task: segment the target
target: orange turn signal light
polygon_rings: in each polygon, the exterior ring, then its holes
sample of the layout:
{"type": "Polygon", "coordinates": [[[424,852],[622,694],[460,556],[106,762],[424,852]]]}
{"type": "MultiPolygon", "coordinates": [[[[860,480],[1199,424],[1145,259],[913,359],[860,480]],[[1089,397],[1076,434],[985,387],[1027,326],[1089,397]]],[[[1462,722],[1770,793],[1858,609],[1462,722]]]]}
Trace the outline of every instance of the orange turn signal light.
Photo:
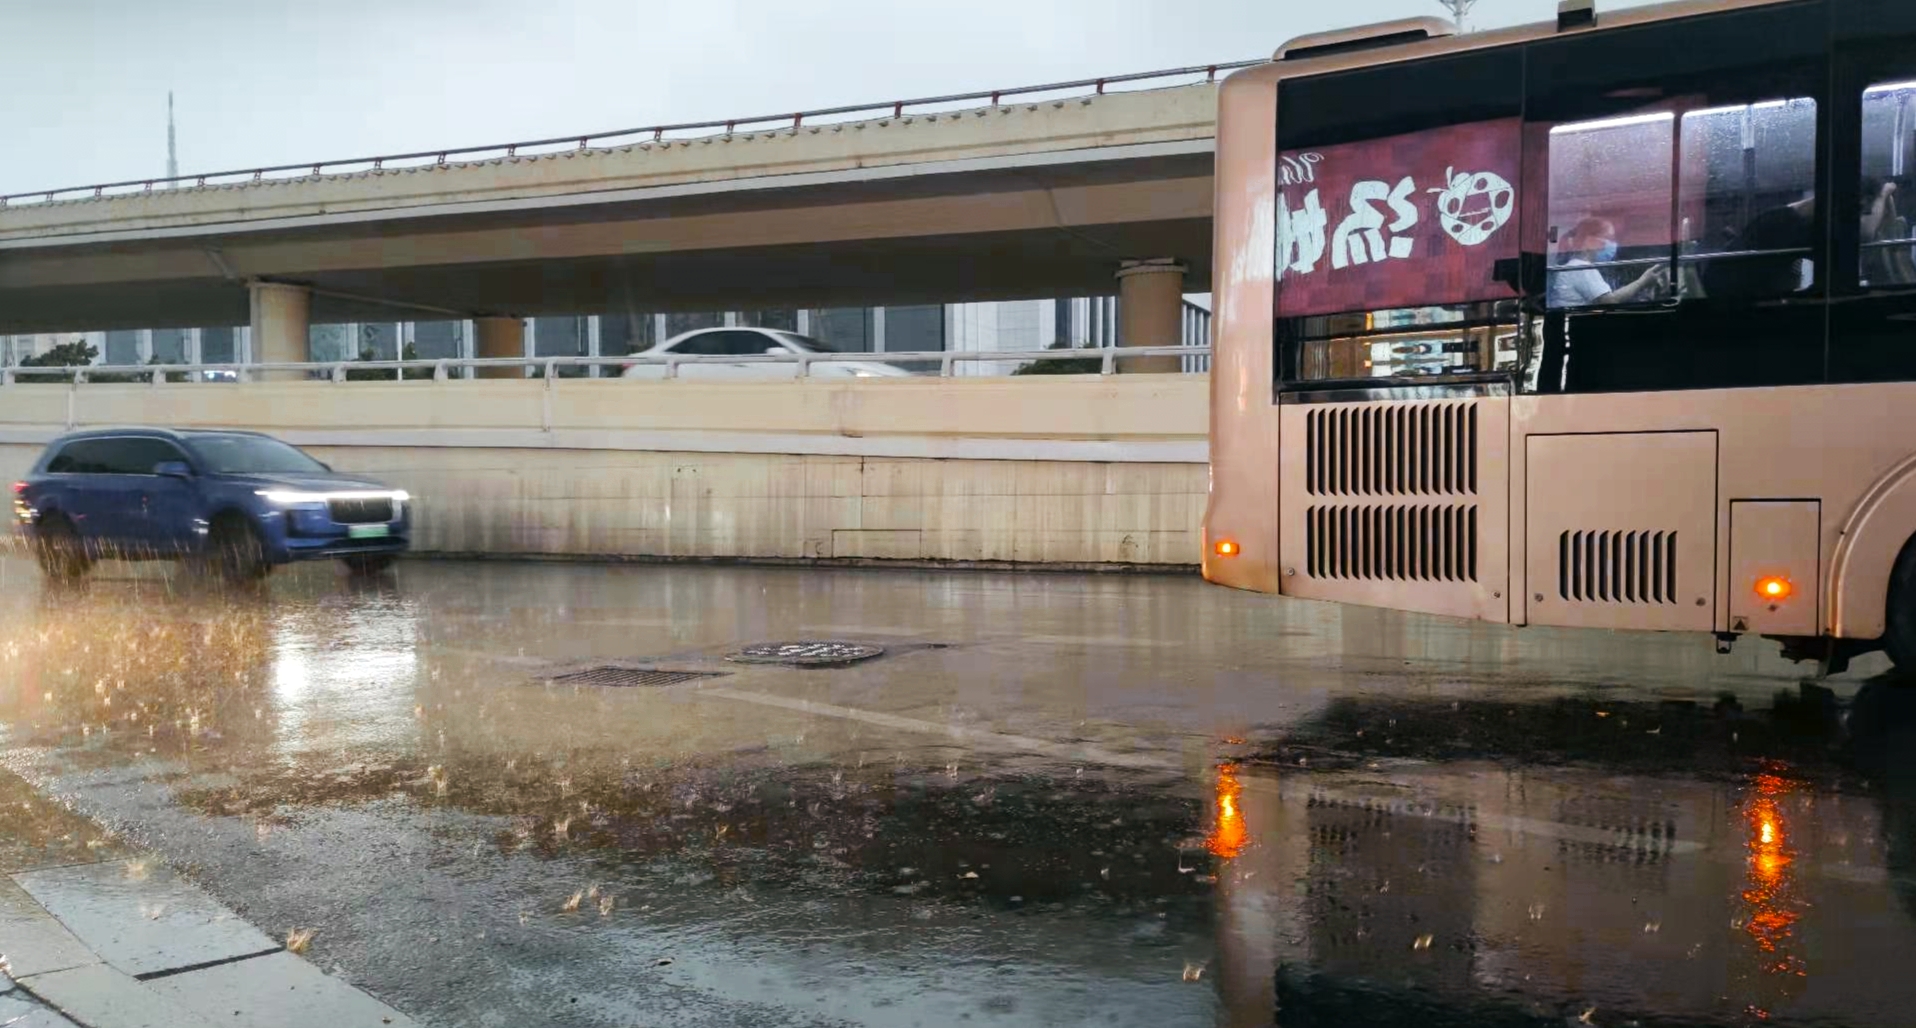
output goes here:
{"type": "Polygon", "coordinates": [[[1239,551],[1239,547],[1234,541],[1228,540],[1221,540],[1216,543],[1214,548],[1217,555],[1223,557],[1229,557],[1237,555],[1239,551]]]}
{"type": "Polygon", "coordinates": [[[1779,576],[1766,576],[1756,581],[1755,588],[1758,596],[1766,600],[1775,601],[1780,601],[1788,598],[1793,593],[1793,585],[1787,578],[1779,576]]]}

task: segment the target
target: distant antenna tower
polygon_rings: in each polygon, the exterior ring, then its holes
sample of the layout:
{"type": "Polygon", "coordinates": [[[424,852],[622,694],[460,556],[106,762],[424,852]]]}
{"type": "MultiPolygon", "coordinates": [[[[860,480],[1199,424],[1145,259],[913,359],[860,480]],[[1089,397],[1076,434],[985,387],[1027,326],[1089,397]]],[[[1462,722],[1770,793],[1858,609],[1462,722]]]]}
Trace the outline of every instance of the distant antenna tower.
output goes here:
{"type": "Polygon", "coordinates": [[[1458,32],[1462,33],[1468,31],[1466,17],[1471,8],[1476,4],[1478,0],[1438,0],[1439,4],[1452,13],[1452,18],[1458,32]]]}
{"type": "MultiPolygon", "coordinates": [[[[178,175],[174,115],[174,100],[172,91],[168,93],[167,155],[167,176],[169,180],[177,179],[178,175]]],[[[170,189],[175,183],[169,181],[168,185],[170,189]]]]}

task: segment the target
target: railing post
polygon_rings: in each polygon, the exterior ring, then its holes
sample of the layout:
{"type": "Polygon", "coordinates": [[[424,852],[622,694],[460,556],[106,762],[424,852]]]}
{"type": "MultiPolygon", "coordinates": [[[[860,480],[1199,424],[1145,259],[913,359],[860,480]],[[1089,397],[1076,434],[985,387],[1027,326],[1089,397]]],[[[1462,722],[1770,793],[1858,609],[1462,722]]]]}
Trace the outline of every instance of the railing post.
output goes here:
{"type": "Polygon", "coordinates": [[[548,360],[545,365],[545,378],[542,391],[542,431],[548,433],[552,431],[553,423],[556,370],[555,362],[548,360]]]}
{"type": "Polygon", "coordinates": [[[336,364],[332,367],[330,378],[331,382],[336,384],[346,382],[345,374],[346,370],[343,364],[336,364]]]}
{"type": "Polygon", "coordinates": [[[680,359],[669,355],[666,360],[664,378],[669,380],[678,378],[678,371],[680,359]]]}
{"type": "Polygon", "coordinates": [[[802,353],[798,355],[798,365],[796,378],[805,379],[810,377],[810,370],[812,359],[810,354],[802,353]]]}
{"type": "Polygon", "coordinates": [[[448,368],[445,360],[441,359],[434,365],[433,378],[435,382],[443,382],[448,380],[448,368]]]}
{"type": "Polygon", "coordinates": [[[1115,357],[1116,351],[1114,347],[1101,348],[1102,357],[1100,374],[1107,376],[1114,374],[1115,370],[1115,357]]]}
{"type": "Polygon", "coordinates": [[[947,351],[941,358],[940,363],[940,377],[953,377],[955,359],[951,352],[947,351]]]}

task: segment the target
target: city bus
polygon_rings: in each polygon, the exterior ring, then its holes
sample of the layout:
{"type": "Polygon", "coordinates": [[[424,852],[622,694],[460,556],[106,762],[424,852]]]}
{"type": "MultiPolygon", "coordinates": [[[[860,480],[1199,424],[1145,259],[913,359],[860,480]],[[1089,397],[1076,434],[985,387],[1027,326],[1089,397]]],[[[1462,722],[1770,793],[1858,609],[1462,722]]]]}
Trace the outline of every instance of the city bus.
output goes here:
{"type": "Polygon", "coordinates": [[[1854,655],[1878,649],[1916,669],[1916,138],[1916,4],[1907,0],[1696,0],[1617,10],[1566,0],[1553,22],[1463,35],[1440,19],[1417,19],[1300,38],[1220,85],[1216,162],[1209,498],[1202,570],[1211,582],[1261,592],[1522,625],[1714,633],[1722,650],[1742,634],[1781,639],[1786,656],[1838,672],[1854,655]]]}

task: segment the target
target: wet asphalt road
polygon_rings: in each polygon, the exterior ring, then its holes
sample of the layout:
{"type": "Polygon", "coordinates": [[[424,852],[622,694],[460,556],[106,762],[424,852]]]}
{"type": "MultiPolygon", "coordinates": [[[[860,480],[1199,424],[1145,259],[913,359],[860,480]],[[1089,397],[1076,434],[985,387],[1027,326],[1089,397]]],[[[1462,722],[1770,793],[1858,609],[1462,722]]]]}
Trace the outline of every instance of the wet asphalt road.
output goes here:
{"type": "Polygon", "coordinates": [[[408,562],[382,583],[355,583],[323,567],[278,574],[263,592],[229,594],[170,577],[163,566],[106,565],[82,590],[48,591],[25,561],[0,559],[0,761],[22,780],[0,780],[0,864],[117,853],[32,796],[28,786],[98,823],[125,845],[152,848],[271,934],[312,928],[311,960],[434,1025],[1905,1025],[1916,1012],[1916,691],[1855,676],[1809,691],[1761,644],[1718,658],[1706,639],[1505,629],[1235,593],[1188,578],[408,562]],[[803,669],[726,662],[742,644],[833,638],[884,646],[885,655],[847,668],[803,669]],[[551,681],[551,677],[602,663],[707,676],[624,688],[551,681]]]}

